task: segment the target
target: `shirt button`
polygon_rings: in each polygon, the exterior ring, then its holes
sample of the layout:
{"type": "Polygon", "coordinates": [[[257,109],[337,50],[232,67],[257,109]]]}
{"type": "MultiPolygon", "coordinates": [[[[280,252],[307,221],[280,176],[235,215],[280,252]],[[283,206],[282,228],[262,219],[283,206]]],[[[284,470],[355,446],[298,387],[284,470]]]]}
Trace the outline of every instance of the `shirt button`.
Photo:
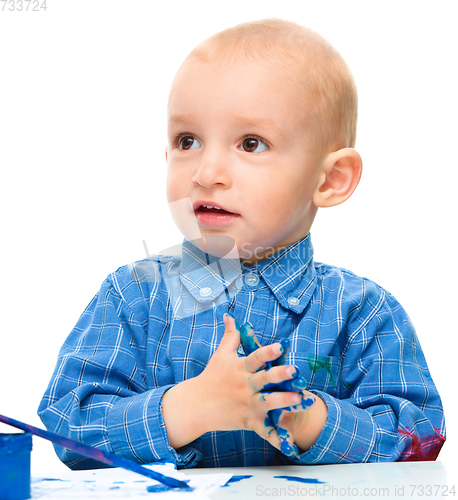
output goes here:
{"type": "Polygon", "coordinates": [[[259,283],[259,278],[256,274],[250,273],[245,276],[245,283],[250,286],[254,287],[255,286],[259,283]]]}
{"type": "Polygon", "coordinates": [[[300,302],[298,298],[294,297],[289,297],[287,301],[290,306],[297,306],[299,303],[300,302]]]}
{"type": "Polygon", "coordinates": [[[201,289],[200,292],[199,292],[202,297],[207,297],[211,295],[212,293],[212,289],[209,287],[205,287],[201,289]]]}

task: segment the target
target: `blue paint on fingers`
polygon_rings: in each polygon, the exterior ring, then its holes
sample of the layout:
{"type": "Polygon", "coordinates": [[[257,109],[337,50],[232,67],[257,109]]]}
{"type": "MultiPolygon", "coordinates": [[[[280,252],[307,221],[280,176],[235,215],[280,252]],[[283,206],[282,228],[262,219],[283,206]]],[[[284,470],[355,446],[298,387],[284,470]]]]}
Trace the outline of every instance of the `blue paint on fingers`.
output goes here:
{"type": "Polygon", "coordinates": [[[268,412],[268,415],[274,427],[276,428],[277,434],[281,442],[280,447],[280,451],[285,455],[289,457],[293,457],[297,456],[299,452],[298,448],[295,444],[291,445],[287,440],[291,437],[289,434],[286,429],[285,429],[279,425],[279,420],[282,413],[282,409],[273,409],[268,412]]]}
{"type": "Polygon", "coordinates": [[[255,351],[261,346],[254,333],[254,329],[250,323],[246,323],[240,328],[240,332],[241,344],[243,349],[246,356],[248,356],[255,351]]]}
{"type": "Polygon", "coordinates": [[[280,451],[285,455],[289,457],[294,457],[298,456],[299,452],[298,448],[294,443],[292,447],[286,439],[284,440],[283,440],[281,444],[280,451]]]}
{"type": "Polygon", "coordinates": [[[303,377],[298,377],[298,378],[286,380],[279,383],[273,383],[267,384],[262,388],[261,392],[267,391],[272,392],[301,392],[308,385],[303,377]]]}
{"type": "Polygon", "coordinates": [[[283,365],[286,361],[287,356],[289,352],[291,346],[290,341],[288,338],[281,338],[280,342],[282,349],[280,356],[276,359],[270,362],[272,367],[273,366],[278,366],[283,365]]]}
{"type": "MultiPolygon", "coordinates": [[[[281,452],[290,458],[298,455],[299,449],[293,442],[292,446],[288,441],[291,437],[285,428],[279,427],[279,422],[283,409],[273,409],[267,412],[264,422],[265,427],[273,429],[269,431],[269,435],[275,429],[281,442],[280,447],[281,452]]],[[[294,378],[275,383],[266,384],[261,391],[262,395],[260,401],[266,402],[266,398],[264,394],[275,392],[297,392],[301,393],[305,388],[307,384],[304,378],[299,376],[299,369],[295,366],[294,378]]],[[[240,329],[240,338],[242,349],[247,357],[261,347],[261,346],[254,332],[253,326],[249,323],[245,323],[240,329]]],[[[265,365],[256,370],[258,372],[262,370],[269,370],[271,367],[284,365],[291,347],[290,339],[283,337],[280,341],[280,355],[275,360],[267,361],[265,365]]],[[[308,409],[315,401],[311,398],[303,398],[300,404],[293,406],[289,406],[284,409],[290,411],[308,409]]]]}
{"type": "Polygon", "coordinates": [[[304,410],[309,408],[315,403],[316,399],[311,397],[306,397],[308,398],[302,398],[301,402],[298,404],[293,406],[294,409],[302,409],[304,410]]]}
{"type": "Polygon", "coordinates": [[[288,411],[302,411],[307,410],[314,404],[316,400],[315,398],[308,397],[306,398],[302,398],[301,402],[295,405],[291,406],[284,407],[283,410],[288,411]]]}

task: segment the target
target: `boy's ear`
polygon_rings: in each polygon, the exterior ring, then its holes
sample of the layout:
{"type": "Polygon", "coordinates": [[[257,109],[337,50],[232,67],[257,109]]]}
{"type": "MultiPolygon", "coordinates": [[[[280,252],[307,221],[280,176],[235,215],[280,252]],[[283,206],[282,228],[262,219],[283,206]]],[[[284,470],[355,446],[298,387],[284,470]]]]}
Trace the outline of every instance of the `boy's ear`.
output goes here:
{"type": "Polygon", "coordinates": [[[351,148],[344,148],[331,153],[323,160],[322,169],[318,186],[312,199],[314,205],[321,208],[335,206],[344,202],[350,197],[358,185],[362,171],[362,161],[358,152],[351,148]]]}
{"type": "Polygon", "coordinates": [[[165,149],[165,152],[166,162],[168,157],[168,152],[167,145],[165,149]]]}

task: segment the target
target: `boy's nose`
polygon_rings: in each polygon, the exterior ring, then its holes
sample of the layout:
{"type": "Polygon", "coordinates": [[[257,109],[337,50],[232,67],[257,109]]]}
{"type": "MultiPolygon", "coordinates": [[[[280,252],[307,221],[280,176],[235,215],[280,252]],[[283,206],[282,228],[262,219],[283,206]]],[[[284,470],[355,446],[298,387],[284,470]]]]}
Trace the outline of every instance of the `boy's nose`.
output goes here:
{"type": "Polygon", "coordinates": [[[230,185],[230,172],[227,164],[227,160],[223,154],[215,152],[206,152],[202,156],[195,172],[192,181],[204,187],[210,187],[216,184],[226,185],[230,185]]]}

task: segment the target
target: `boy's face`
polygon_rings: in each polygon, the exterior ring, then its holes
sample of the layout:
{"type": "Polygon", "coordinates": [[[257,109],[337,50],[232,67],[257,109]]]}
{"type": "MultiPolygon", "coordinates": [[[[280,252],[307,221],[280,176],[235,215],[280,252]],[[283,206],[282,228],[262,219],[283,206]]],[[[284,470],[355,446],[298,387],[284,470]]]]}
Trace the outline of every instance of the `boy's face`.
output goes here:
{"type": "MultiPolygon", "coordinates": [[[[311,138],[314,123],[307,123],[306,110],[286,75],[277,75],[274,67],[267,62],[241,60],[233,64],[209,63],[193,59],[182,66],[172,86],[168,109],[168,144],[166,152],[168,166],[167,195],[169,203],[190,198],[188,216],[196,217],[202,236],[215,235],[231,236],[235,241],[240,259],[249,265],[253,264],[292,244],[307,235],[316,212],[312,197],[318,185],[319,170],[311,138]],[[209,210],[198,206],[201,202],[222,207],[234,214],[228,215],[214,209],[209,210]]],[[[182,223],[179,227],[189,240],[196,236],[186,234],[187,225],[182,223]]]]}

